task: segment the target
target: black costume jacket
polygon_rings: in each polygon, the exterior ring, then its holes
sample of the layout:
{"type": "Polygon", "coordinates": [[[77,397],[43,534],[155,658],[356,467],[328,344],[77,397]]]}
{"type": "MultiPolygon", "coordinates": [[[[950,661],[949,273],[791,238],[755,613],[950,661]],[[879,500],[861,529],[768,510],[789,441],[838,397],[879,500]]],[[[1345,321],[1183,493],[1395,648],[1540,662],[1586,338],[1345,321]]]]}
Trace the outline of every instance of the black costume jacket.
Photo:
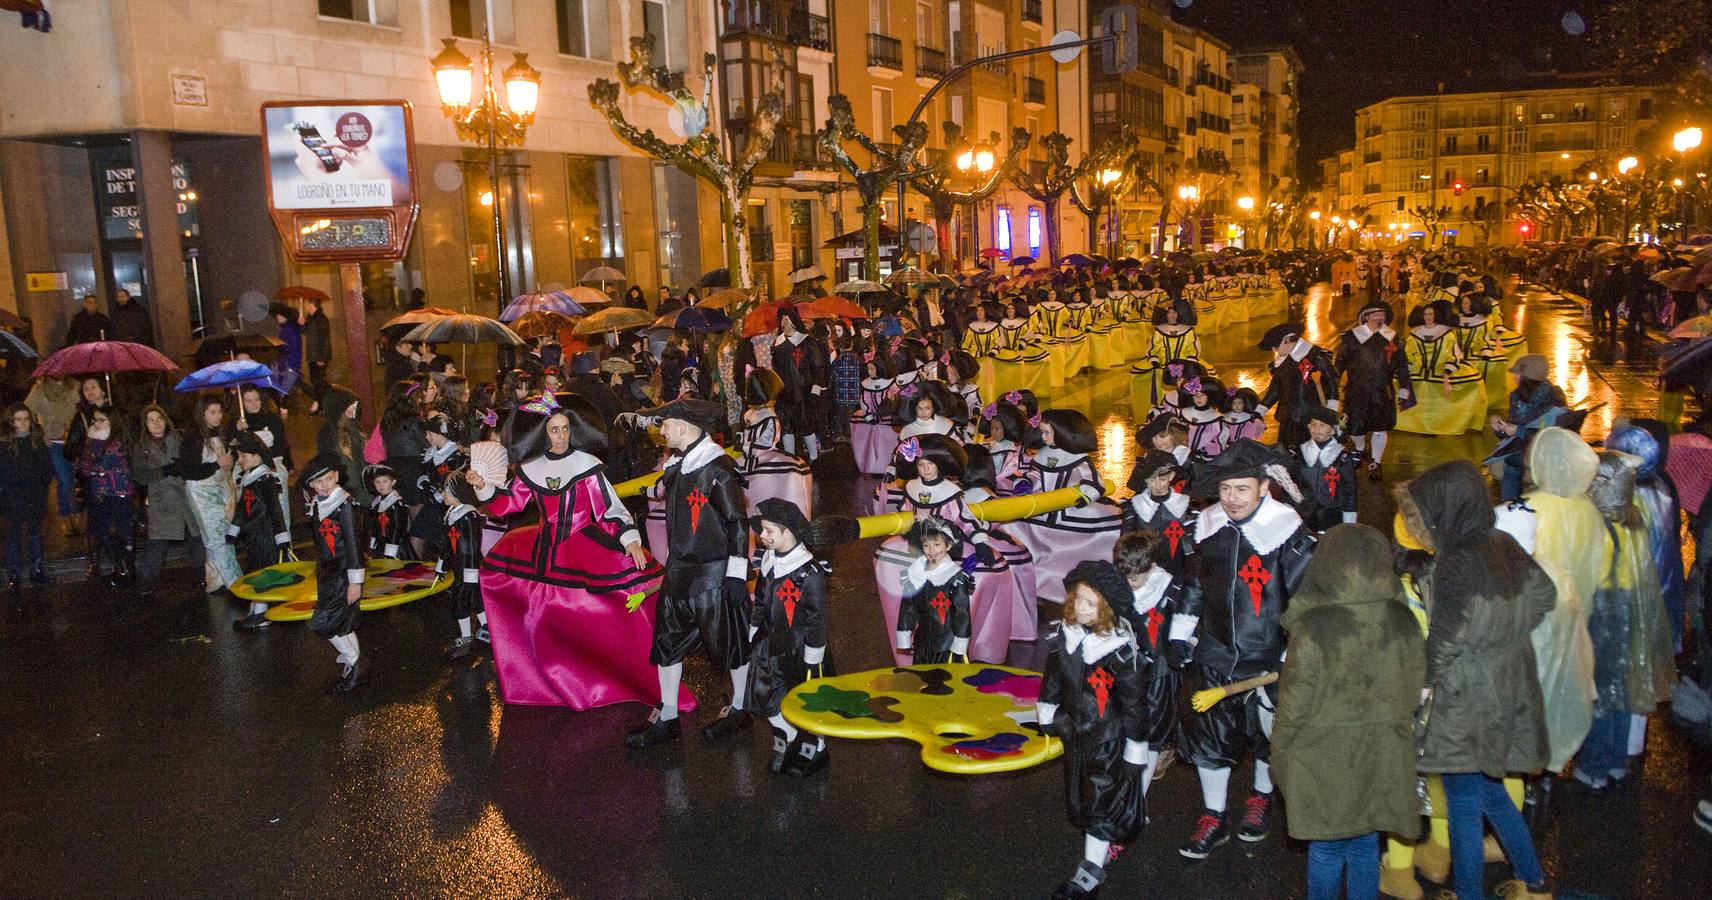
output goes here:
{"type": "Polygon", "coordinates": [[[905,593],[901,600],[896,627],[896,647],[912,648],[914,664],[948,663],[954,653],[965,654],[971,632],[970,601],[973,590],[973,580],[953,558],[948,558],[937,567],[925,570],[912,564],[902,576],[902,587],[905,593]]]}
{"type": "Polygon", "coordinates": [[[787,434],[805,435],[813,432],[817,421],[816,412],[833,401],[830,364],[825,350],[816,340],[799,332],[795,340],[779,338],[771,349],[772,369],[781,379],[783,388],[775,404],[787,434]]]}
{"type": "Polygon", "coordinates": [[[290,548],[291,538],[280,502],[281,484],[266,463],[246,472],[239,479],[238,494],[226,533],[226,539],[243,551],[248,568],[255,570],[277,563],[290,548]]]}
{"type": "Polygon", "coordinates": [[[1286,642],[1279,622],[1311,556],[1314,540],[1294,509],[1267,496],[1245,523],[1233,523],[1220,504],[1210,505],[1199,514],[1191,564],[1195,583],[1184,591],[1180,614],[1173,623],[1173,638],[1186,638],[1188,631],[1197,631],[1200,639],[1194,654],[1204,670],[1229,679],[1242,679],[1277,670],[1286,642]]]}
{"type": "Polygon", "coordinates": [[[400,558],[400,548],[408,544],[410,525],[410,511],[397,489],[383,496],[375,498],[366,511],[369,534],[368,551],[389,558],[400,558]]]}
{"type": "Polygon", "coordinates": [[[1270,365],[1270,380],[1260,405],[1274,411],[1280,427],[1279,443],[1284,446],[1293,446],[1307,439],[1305,416],[1314,408],[1320,406],[1335,406],[1338,399],[1338,377],[1332,356],[1301,338],[1284,359],[1270,365]]]}
{"type": "Polygon", "coordinates": [[[1047,640],[1048,658],[1044,669],[1037,707],[1043,725],[1049,724],[1055,734],[1085,747],[1121,740],[1141,740],[1147,715],[1144,684],[1144,658],[1131,633],[1122,628],[1108,635],[1095,635],[1078,626],[1060,624],[1047,640]]]}
{"type": "Polygon", "coordinates": [[[363,552],[363,539],[358,529],[355,503],[343,488],[337,488],[326,498],[316,500],[313,505],[314,523],[312,539],[316,550],[317,604],[311,619],[311,628],[320,636],[327,637],[348,634],[355,630],[360,614],[360,603],[346,603],[347,584],[363,584],[366,577],[366,563],[363,552]]]}
{"type": "Polygon", "coordinates": [[[756,629],[750,654],[750,684],[745,709],[764,717],[778,714],[785,693],[808,678],[811,666],[825,667],[828,636],[826,593],[831,567],[800,544],[787,554],[763,552],[749,620],[756,629]]]}
{"type": "Polygon", "coordinates": [[[1189,509],[1189,498],[1184,494],[1174,491],[1162,499],[1156,499],[1144,488],[1124,503],[1124,531],[1153,530],[1162,536],[1162,558],[1155,561],[1180,578],[1186,570],[1192,547],[1196,516],[1189,509]]]}
{"type": "Polygon", "coordinates": [[[1344,521],[1343,513],[1355,513],[1357,509],[1358,460],[1355,453],[1334,439],[1322,447],[1310,440],[1292,448],[1300,462],[1301,486],[1307,500],[1304,516],[1308,527],[1315,532],[1322,532],[1344,521]]]}
{"type": "Polygon", "coordinates": [[[667,571],[719,565],[718,577],[747,578],[748,527],[744,494],[745,483],[734,462],[711,438],[704,435],[694,445],[670,459],[655,489],[656,495],[664,500],[667,545],[670,549],[667,571]],[[683,471],[686,463],[693,468],[688,472],[683,471]],[[727,574],[727,566],[734,563],[731,573],[727,574]]]}
{"type": "Polygon", "coordinates": [[[1169,743],[1175,737],[1178,675],[1169,665],[1165,651],[1170,638],[1170,623],[1182,601],[1182,582],[1163,566],[1155,566],[1140,588],[1132,588],[1128,604],[1120,604],[1116,610],[1129,624],[1141,656],[1145,688],[1145,729],[1140,739],[1148,742],[1153,750],[1169,743]]]}
{"type": "Polygon", "coordinates": [[[1377,332],[1370,331],[1363,325],[1341,333],[1334,360],[1338,370],[1346,379],[1342,411],[1348,416],[1348,433],[1359,435],[1390,430],[1395,427],[1397,415],[1397,390],[1410,388],[1409,367],[1403,345],[1396,334],[1388,329],[1377,332]]]}
{"type": "Polygon", "coordinates": [[[480,593],[479,576],[482,559],[482,518],[473,507],[461,504],[448,510],[444,518],[442,538],[438,539],[436,573],[450,572],[456,580],[450,591],[456,618],[466,618],[480,607],[480,593]]]}

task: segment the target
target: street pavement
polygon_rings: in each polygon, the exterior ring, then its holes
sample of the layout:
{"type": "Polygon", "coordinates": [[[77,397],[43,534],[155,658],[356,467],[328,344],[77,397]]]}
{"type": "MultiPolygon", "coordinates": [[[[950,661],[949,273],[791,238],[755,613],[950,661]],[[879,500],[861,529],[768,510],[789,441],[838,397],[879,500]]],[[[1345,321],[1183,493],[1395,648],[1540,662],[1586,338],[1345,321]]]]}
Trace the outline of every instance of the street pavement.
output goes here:
{"type": "MultiPolygon", "coordinates": [[[[0,897],[291,896],[1043,898],[1074,869],[1082,839],[1066,822],[1058,763],[1008,775],[967,778],[934,774],[921,767],[913,744],[833,740],[830,767],[807,781],[768,773],[769,733],[763,723],[719,746],[692,738],[647,754],[624,750],[620,735],[646,713],[633,705],[581,713],[501,705],[489,662],[448,666],[442,651],[455,632],[448,607],[437,598],[366,616],[360,633],[371,681],[346,699],[326,695],[334,653],[302,626],[276,625],[256,635],[231,631],[237,608],[201,594],[198,573],[176,569],[156,599],[69,582],[8,599],[0,629],[0,897]]],[[[1535,829],[1544,864],[1563,896],[1703,898],[1712,882],[1712,839],[1689,822],[1695,799],[1706,794],[1712,756],[1655,719],[1640,782],[1607,796],[1560,785],[1551,811],[1535,829]]],[[[1293,898],[1304,895],[1305,847],[1285,839],[1281,822],[1261,844],[1232,843],[1201,863],[1176,855],[1200,806],[1193,770],[1178,764],[1154,783],[1150,829],[1111,865],[1106,897],[1293,898]]],[[[1585,431],[1602,435],[1614,416],[1651,414],[1656,347],[1639,340],[1612,366],[1592,363],[1579,310],[1537,293],[1507,307],[1575,405],[1604,403],[1585,431]]],[[[833,558],[832,657],[842,672],[890,664],[868,563],[873,541],[839,547],[833,558]]],[[[1049,403],[1082,408],[1101,427],[1100,470],[1121,485],[1135,456],[1124,372],[1089,376],[1049,403]]],[[[1448,458],[1481,458],[1490,437],[1430,438],[1396,435],[1388,452],[1386,485],[1363,484],[1362,521],[1388,526],[1390,483],[1448,458]]],[[[1204,341],[1225,382],[1263,386],[1260,320],[1204,341]]],[[[847,512],[871,485],[852,477],[847,454],[816,467],[821,512],[847,512]]],[[[1326,345],[1355,310],[1317,287],[1306,303],[1309,337],[1326,345]]],[[[726,679],[692,656],[686,681],[706,705],[717,707],[726,679]]],[[[1038,646],[1013,644],[1012,664],[1038,666],[1038,646]]],[[[1246,767],[1233,778],[1232,806],[1239,809],[1249,778],[1246,767]]],[[[1498,863],[1487,868],[1489,888],[1509,872],[1498,863]]]]}

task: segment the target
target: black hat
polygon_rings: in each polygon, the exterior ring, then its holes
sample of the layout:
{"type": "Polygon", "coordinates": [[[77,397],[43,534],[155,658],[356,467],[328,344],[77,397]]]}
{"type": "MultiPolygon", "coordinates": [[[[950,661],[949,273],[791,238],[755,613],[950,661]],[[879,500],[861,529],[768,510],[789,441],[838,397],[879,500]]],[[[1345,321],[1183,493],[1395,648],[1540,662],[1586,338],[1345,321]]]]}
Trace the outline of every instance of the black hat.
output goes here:
{"type": "Polygon", "coordinates": [[[1292,336],[1300,336],[1304,330],[1301,325],[1291,322],[1285,322],[1274,326],[1266,331],[1258,344],[1258,349],[1265,350],[1274,350],[1281,346],[1284,340],[1292,336]]]}
{"type": "Polygon", "coordinates": [[[767,498],[757,504],[757,515],[751,518],[751,526],[758,533],[763,520],[773,522],[791,532],[800,543],[809,543],[813,536],[809,521],[795,503],[781,498],[767,498]]]}
{"type": "Polygon", "coordinates": [[[334,472],[338,474],[342,483],[344,475],[343,459],[334,452],[324,452],[317,455],[300,468],[297,486],[300,491],[311,492],[310,482],[328,472],[334,472]]]}
{"type": "Polygon", "coordinates": [[[696,426],[705,432],[713,432],[721,430],[727,423],[727,410],[723,403],[703,399],[686,397],[674,400],[669,403],[642,411],[641,416],[662,420],[669,419],[678,419],[696,426]]]}
{"type": "Polygon", "coordinates": [[[394,469],[385,463],[366,465],[361,476],[367,491],[372,494],[379,494],[374,485],[375,480],[379,477],[391,477],[396,484],[398,477],[394,469]]]}
{"type": "Polygon", "coordinates": [[[1394,311],[1390,305],[1381,300],[1373,299],[1366,302],[1357,313],[1356,320],[1360,324],[1370,312],[1378,311],[1384,313],[1384,323],[1389,324],[1394,320],[1394,311]]]}
{"type": "Polygon", "coordinates": [[[1339,413],[1325,406],[1315,406],[1308,409],[1304,418],[1305,423],[1317,421],[1331,426],[1335,429],[1341,430],[1343,426],[1343,420],[1339,413]]]}
{"type": "Polygon", "coordinates": [[[463,424],[444,412],[436,412],[428,417],[424,423],[424,432],[438,434],[455,443],[462,443],[465,437],[463,424]]]}
{"type": "Polygon", "coordinates": [[[1148,450],[1137,462],[1132,472],[1127,486],[1132,491],[1139,494],[1146,490],[1146,480],[1162,472],[1169,472],[1175,475],[1179,468],[1174,454],[1158,450],[1148,450]]]}
{"type": "Polygon", "coordinates": [[[1152,439],[1173,427],[1187,431],[1189,427],[1184,420],[1172,414],[1162,414],[1149,421],[1136,433],[1136,442],[1143,447],[1151,447],[1152,439]]]}
{"type": "Polygon", "coordinates": [[[767,368],[756,368],[748,373],[746,380],[744,401],[746,406],[753,407],[767,406],[774,403],[783,390],[783,382],[778,374],[767,368]]]}
{"type": "Polygon", "coordinates": [[[237,434],[230,442],[230,449],[235,453],[249,453],[265,458],[270,455],[269,449],[263,440],[257,435],[251,432],[245,431],[237,434]]]}
{"type": "Polygon", "coordinates": [[[1115,609],[1131,597],[1131,590],[1126,579],[1113,563],[1105,560],[1084,560],[1076,565],[1064,578],[1066,602],[1070,601],[1077,585],[1085,584],[1103,597],[1108,606],[1115,609]]]}
{"type": "Polygon", "coordinates": [[[1268,468],[1285,466],[1286,460],[1270,447],[1251,439],[1244,438],[1233,443],[1218,455],[1205,462],[1195,465],[1194,494],[1203,497],[1217,497],[1219,483],[1223,481],[1244,478],[1268,479],[1274,477],[1268,468]]]}

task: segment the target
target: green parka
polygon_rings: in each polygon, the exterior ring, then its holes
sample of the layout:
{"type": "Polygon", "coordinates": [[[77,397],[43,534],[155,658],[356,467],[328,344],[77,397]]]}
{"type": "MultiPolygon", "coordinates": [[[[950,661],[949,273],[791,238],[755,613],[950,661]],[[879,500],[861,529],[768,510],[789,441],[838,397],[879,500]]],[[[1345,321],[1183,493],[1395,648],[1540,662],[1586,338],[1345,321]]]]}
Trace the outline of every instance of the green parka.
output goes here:
{"type": "Polygon", "coordinates": [[[1412,723],[1425,677],[1425,647],[1417,621],[1404,602],[1388,539],[1368,526],[1340,525],[1329,530],[1319,543],[1282,623],[1290,634],[1272,739],[1272,774],[1285,794],[1288,832],[1298,840],[1336,840],[1379,831],[1414,837],[1420,825],[1412,723]]]}

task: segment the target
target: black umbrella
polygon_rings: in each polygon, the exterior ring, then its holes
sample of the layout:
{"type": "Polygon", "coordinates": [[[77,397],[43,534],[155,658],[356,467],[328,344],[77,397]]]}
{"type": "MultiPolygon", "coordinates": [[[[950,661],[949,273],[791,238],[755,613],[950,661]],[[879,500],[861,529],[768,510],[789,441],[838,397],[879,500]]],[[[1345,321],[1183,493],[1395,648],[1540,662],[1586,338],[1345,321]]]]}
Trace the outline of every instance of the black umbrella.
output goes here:
{"type": "Polygon", "coordinates": [[[704,274],[698,283],[698,287],[707,288],[726,288],[731,286],[730,272],[725,268],[718,268],[709,271],[704,274]]]}
{"type": "Polygon", "coordinates": [[[1704,337],[1695,341],[1674,355],[1670,363],[1661,374],[1661,381],[1666,384],[1693,387],[1704,391],[1711,387],[1712,377],[1712,337],[1704,337]]]}
{"type": "Polygon", "coordinates": [[[237,332],[205,337],[194,343],[188,352],[198,369],[219,362],[234,359],[241,353],[253,358],[276,352],[284,345],[280,340],[256,333],[237,332]]]}

